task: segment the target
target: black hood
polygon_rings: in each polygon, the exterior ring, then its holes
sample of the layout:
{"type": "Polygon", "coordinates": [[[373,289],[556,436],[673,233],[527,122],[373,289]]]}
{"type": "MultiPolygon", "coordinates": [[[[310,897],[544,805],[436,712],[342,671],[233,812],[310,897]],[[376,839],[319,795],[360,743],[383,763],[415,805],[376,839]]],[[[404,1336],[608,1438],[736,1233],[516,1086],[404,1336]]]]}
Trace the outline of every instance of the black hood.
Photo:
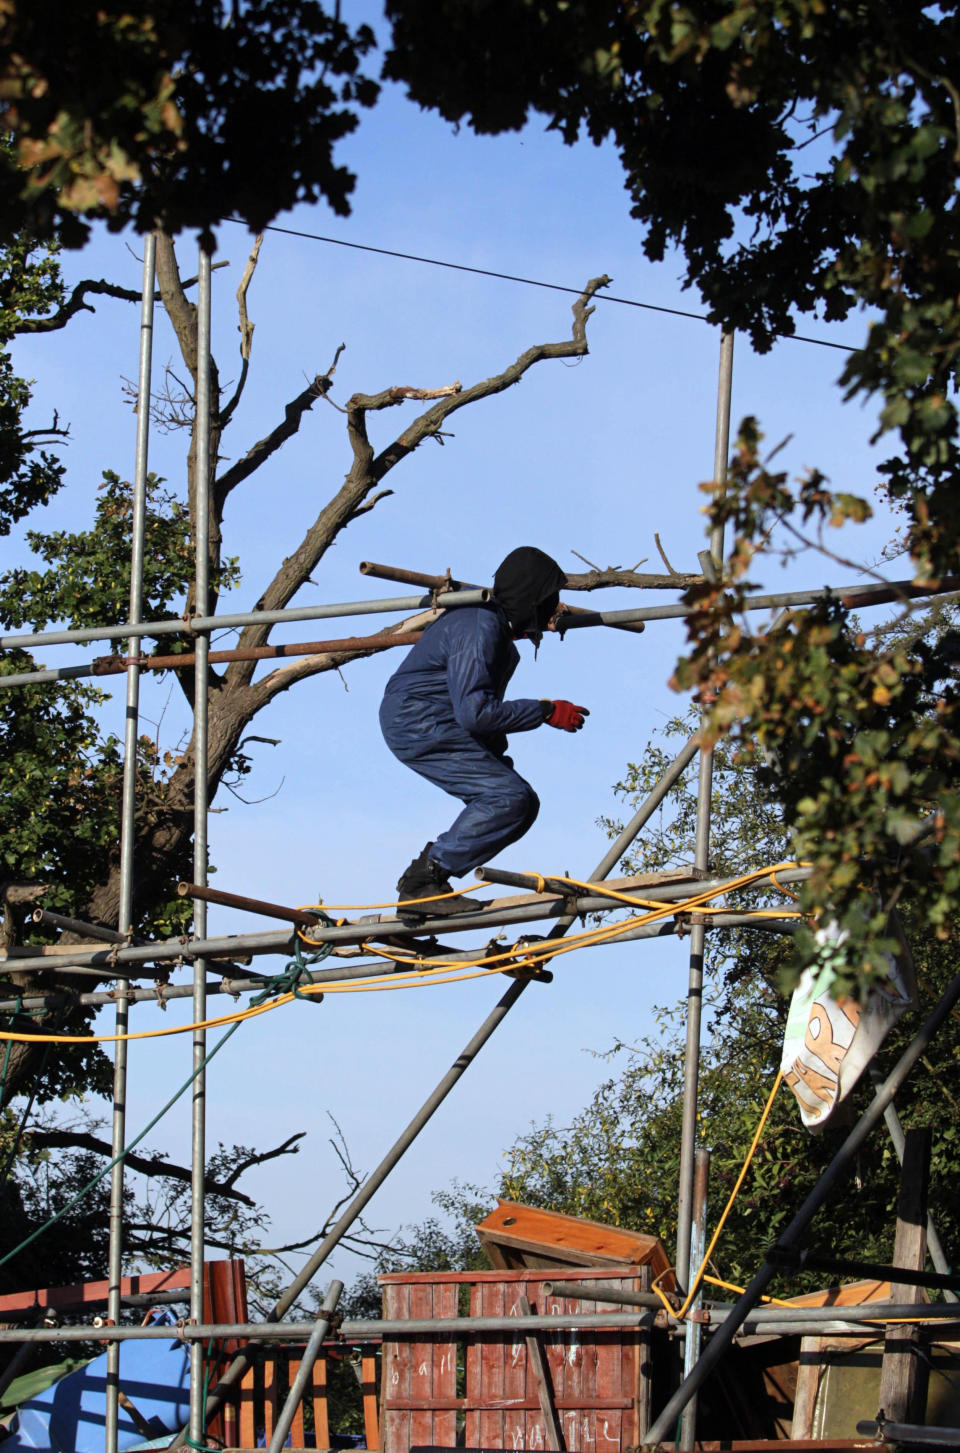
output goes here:
{"type": "Polygon", "coordinates": [[[544,629],[558,602],[559,592],[567,583],[565,574],[551,557],[535,547],[519,547],[511,552],[500,565],[494,575],[494,596],[506,614],[515,636],[538,633],[544,629]],[[548,605],[552,606],[544,619],[544,608],[548,605]]]}

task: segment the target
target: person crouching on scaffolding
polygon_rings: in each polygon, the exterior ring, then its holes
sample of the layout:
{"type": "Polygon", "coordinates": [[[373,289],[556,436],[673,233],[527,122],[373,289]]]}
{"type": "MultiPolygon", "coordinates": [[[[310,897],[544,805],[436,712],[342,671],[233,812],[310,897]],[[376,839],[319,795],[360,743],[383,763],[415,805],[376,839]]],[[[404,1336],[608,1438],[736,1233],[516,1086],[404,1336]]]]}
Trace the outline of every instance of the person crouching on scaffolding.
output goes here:
{"type": "Polygon", "coordinates": [[[487,604],[452,608],[431,623],[388,682],[378,716],[387,746],[400,761],[466,805],[449,829],[427,845],[402,873],[397,885],[399,902],[417,905],[399,911],[404,918],[478,911],[479,905],[462,895],[451,895],[450,876],[462,876],[522,837],[535,822],[540,802],[531,785],[517,773],[507,752],[507,732],[530,731],[544,724],[570,732],[581,730],[588,710],[565,700],[523,699],[504,701],[505,690],[521,658],[513,641],[527,637],[537,646],[558,610],[560,589],[566,585],[566,576],[554,559],[535,547],[520,547],[509,554],[495,572],[492,597],[487,604]]]}

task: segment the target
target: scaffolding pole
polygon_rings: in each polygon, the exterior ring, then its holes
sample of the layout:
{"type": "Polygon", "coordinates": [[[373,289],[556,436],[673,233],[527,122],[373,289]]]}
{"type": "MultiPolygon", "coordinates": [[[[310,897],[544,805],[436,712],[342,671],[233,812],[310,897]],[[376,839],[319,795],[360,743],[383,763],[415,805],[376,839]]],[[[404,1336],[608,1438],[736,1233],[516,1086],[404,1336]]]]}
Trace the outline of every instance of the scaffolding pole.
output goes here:
{"type": "MultiPolygon", "coordinates": [[[[680,1288],[685,1292],[689,1285],[691,1236],[693,1217],[697,1113],[702,1007],[703,963],[705,936],[704,925],[697,923],[691,931],[687,1007],[684,1089],[679,1174],[676,1273],[680,1288]]],[[[726,331],[721,340],[715,444],[714,474],[715,496],[722,496],[726,481],[731,403],[734,335],[726,331]]],[[[705,876],[708,871],[713,760],[712,748],[701,747],[698,788],[694,868],[705,876]]],[[[711,533],[709,553],[716,580],[721,580],[723,564],[723,526],[715,526],[711,533]]]]}
{"type": "MultiPolygon", "coordinates": [[[[320,1246],[274,1306],[269,1316],[270,1321],[280,1321],[335,1248],[395,1166],[527,987],[530,978],[514,980],[498,1003],[378,1166],[360,1188],[320,1246]]],[[[212,1413],[219,1404],[218,1394],[239,1382],[249,1365],[249,1357],[241,1351],[219,1382],[208,1400],[208,1409],[212,1413]]],[[[566,919],[555,924],[551,936],[560,937],[566,930],[566,919]]],[[[587,881],[600,881],[602,862],[587,881]]]]}
{"type": "MultiPolygon", "coordinates": [[[[470,592],[448,592],[431,595],[385,598],[333,604],[170,618],[141,623],[141,636],[154,638],[170,634],[195,634],[200,632],[253,625],[267,625],[369,614],[425,610],[482,604],[490,599],[491,591],[485,588],[470,592]]],[[[97,626],[27,634],[0,636],[0,649],[29,648],[48,645],[73,644],[102,640],[121,639],[127,632],[127,626],[97,626]]]]}
{"type": "MultiPolygon", "coordinates": [[[[145,240],[139,350],[136,449],[133,499],[128,633],[127,646],[130,661],[127,668],[123,783],[122,790],[118,930],[126,939],[133,933],[134,857],[139,699],[139,669],[135,659],[140,653],[139,628],[143,612],[144,539],[154,312],[156,237],[152,232],[145,240]]],[[[112,1147],[113,1165],[110,1184],[108,1260],[108,1316],[113,1323],[120,1320],[123,1240],[124,1165],[121,1158],[125,1147],[128,1049],[126,1038],[120,1037],[115,1044],[113,1091],[112,1147]]],[[[108,1347],[104,1433],[106,1453],[116,1453],[118,1436],[119,1344],[108,1347]]],[[[126,1036],[130,1022],[125,983],[117,980],[115,1026],[117,1036],[126,1036]]]]}
{"type": "MultiPolygon", "coordinates": [[[[456,607],[482,603],[491,593],[485,590],[344,604],[338,606],[293,608],[275,611],[257,611],[144,623],[143,635],[185,634],[257,624],[268,625],[337,616],[456,607]]],[[[830,597],[848,609],[861,609],[894,601],[911,608],[913,600],[925,604],[960,599],[960,593],[941,584],[935,591],[906,580],[882,585],[853,585],[750,597],[738,607],[745,611],[784,609],[815,604],[830,597]]],[[[212,652],[208,659],[223,662],[339,651],[356,652],[413,644],[420,634],[411,632],[212,652]]],[[[601,626],[642,630],[645,621],[687,617],[696,608],[683,604],[597,612],[571,607],[556,629],[561,638],[569,630],[601,626]]],[[[117,674],[126,668],[126,662],[118,657],[99,657],[92,664],[33,670],[0,676],[0,689],[117,674]]],[[[74,644],[117,637],[126,627],[95,627],[29,635],[0,637],[0,649],[56,644],[74,644]]],[[[157,670],[176,669],[194,664],[192,652],[174,657],[140,657],[140,669],[157,670]]]]}
{"type": "MultiPolygon", "coordinates": [[[[753,1315],[737,1329],[749,1334],[794,1336],[810,1334],[855,1336],[862,1340],[872,1332],[880,1339],[885,1321],[910,1322],[934,1328],[953,1339],[959,1324],[956,1316],[945,1312],[943,1306],[878,1302],[839,1308],[767,1308],[753,1315]]],[[[343,1320],[333,1343],[375,1342],[384,1338],[421,1340],[438,1333],[447,1341],[465,1340],[478,1333],[517,1333],[517,1316],[489,1316],[343,1320]]],[[[174,1335],[169,1325],[136,1323],[117,1326],[88,1324],[59,1327],[1,1328],[0,1345],[27,1343],[154,1340],[170,1343],[174,1335]]],[[[230,1338],[265,1344],[304,1343],[315,1329],[316,1322],[266,1322],[179,1324],[175,1336],[186,1343],[230,1338]]],[[[655,1325],[666,1314],[640,1308],[631,1312],[602,1311],[589,1313],[535,1314],[523,1320],[524,1329],[564,1334],[583,1330],[623,1328],[630,1331],[655,1325]]],[[[706,1312],[707,1326],[723,1327],[725,1315],[715,1308],[706,1312]]],[[[592,1298],[599,1301],[615,1300],[598,1288],[592,1298]]]]}
{"type": "MultiPolygon", "coordinates": [[[[558,917],[557,928],[583,914],[628,907],[583,889],[547,898],[532,894],[529,903],[506,899],[505,906],[480,909],[474,914],[463,913],[447,919],[432,917],[420,924],[375,915],[350,922],[314,927],[308,936],[311,944],[356,945],[455,933],[488,929],[558,917]]],[[[50,951],[51,946],[26,946],[0,954],[0,965],[6,964],[20,972],[74,969],[78,967],[102,967],[104,977],[111,977],[116,968],[192,959],[197,956],[220,958],[291,952],[296,939],[286,931],[275,930],[202,939],[174,939],[130,946],[126,948],[50,951]]],[[[676,905],[679,914],[691,893],[718,896],[740,880],[725,876],[684,883],[637,887],[637,891],[652,902],[676,905]]],[[[800,866],[777,871],[778,883],[797,883],[809,877],[812,869],[800,866]]],[[[743,915],[723,913],[722,921],[729,924],[743,915]]],[[[699,913],[711,911],[701,908],[688,911],[699,913]]],[[[602,881],[592,877],[584,882],[602,881]]]]}
{"type": "MultiPolygon", "coordinates": [[[[205,617],[209,609],[210,481],[210,439],[211,417],[210,374],[211,270],[209,253],[201,240],[198,258],[197,360],[194,456],[195,542],[195,598],[197,614],[205,617]]],[[[206,1018],[206,959],[198,955],[193,965],[193,1038],[190,1314],[194,1323],[203,1321],[204,1212],[206,1079],[206,1030],[201,1026],[206,1018]]],[[[194,881],[201,886],[206,886],[208,869],[208,671],[209,635],[201,631],[196,638],[194,676],[194,881]]],[[[202,1446],[204,1438],[204,1408],[203,1343],[193,1342],[190,1349],[190,1392],[189,1425],[193,1446],[202,1446]]],[[[193,909],[195,931],[202,940],[207,934],[207,904],[203,898],[196,898],[193,909]]]]}

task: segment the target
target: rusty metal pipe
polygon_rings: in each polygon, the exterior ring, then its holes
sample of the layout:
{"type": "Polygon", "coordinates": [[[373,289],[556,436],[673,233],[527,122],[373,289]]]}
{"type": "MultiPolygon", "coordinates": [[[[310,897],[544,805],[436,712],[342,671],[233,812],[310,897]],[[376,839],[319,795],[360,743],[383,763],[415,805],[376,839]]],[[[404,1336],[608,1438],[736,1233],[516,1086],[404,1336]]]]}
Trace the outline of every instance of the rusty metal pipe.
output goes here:
{"type": "Polygon", "coordinates": [[[294,923],[315,926],[324,921],[320,915],[249,897],[190,883],[180,882],[177,886],[178,896],[202,900],[294,923]]]}
{"type": "MultiPolygon", "coordinates": [[[[345,651],[378,650],[389,647],[413,645],[420,639],[422,629],[403,633],[380,633],[376,635],[210,651],[207,659],[210,664],[301,656],[345,651]]],[[[172,670],[196,665],[195,652],[160,656],[140,656],[135,663],[144,670],[172,670]]],[[[127,668],[128,658],[114,655],[96,658],[90,667],[93,676],[118,674],[127,668]]]]}
{"type": "Polygon", "coordinates": [[[367,561],[362,561],[359,566],[360,573],[369,577],[418,586],[432,590],[447,590],[474,589],[466,583],[452,578],[448,572],[443,575],[431,575],[367,561]]]}

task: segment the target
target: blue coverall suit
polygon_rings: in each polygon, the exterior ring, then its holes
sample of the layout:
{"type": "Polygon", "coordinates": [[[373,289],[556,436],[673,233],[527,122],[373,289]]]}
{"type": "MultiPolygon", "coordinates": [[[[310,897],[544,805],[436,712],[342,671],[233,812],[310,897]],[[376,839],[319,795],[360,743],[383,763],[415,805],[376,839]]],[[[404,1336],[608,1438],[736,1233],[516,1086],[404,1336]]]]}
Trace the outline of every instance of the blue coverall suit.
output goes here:
{"type": "Polygon", "coordinates": [[[449,875],[460,875],[488,860],[524,835],[536,819],[540,801],[530,784],[516,772],[506,754],[508,732],[531,730],[541,725],[552,704],[536,699],[503,700],[506,687],[520,660],[505,613],[495,601],[485,606],[452,608],[430,625],[388,682],[380,710],[380,723],[386,743],[400,761],[467,805],[454,822],[430,847],[430,858],[449,875]]]}

